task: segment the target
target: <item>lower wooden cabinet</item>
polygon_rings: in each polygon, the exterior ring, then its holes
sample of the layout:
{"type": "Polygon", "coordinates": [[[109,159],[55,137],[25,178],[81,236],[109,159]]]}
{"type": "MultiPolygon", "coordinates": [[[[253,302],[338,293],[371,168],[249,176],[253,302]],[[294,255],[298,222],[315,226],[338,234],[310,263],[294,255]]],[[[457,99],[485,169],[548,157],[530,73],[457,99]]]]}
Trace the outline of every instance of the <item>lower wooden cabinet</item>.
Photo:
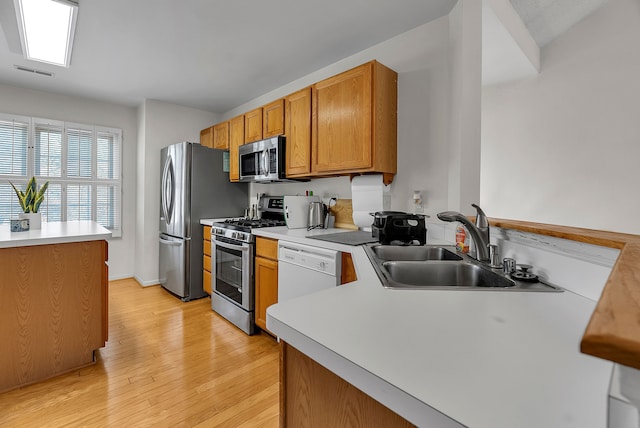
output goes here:
{"type": "Polygon", "coordinates": [[[413,424],[335,374],[287,343],[281,340],[280,357],[280,427],[340,427],[344,426],[355,427],[413,427],[413,424]]]}
{"type": "Polygon", "coordinates": [[[267,329],[266,322],[266,314],[267,308],[273,304],[277,303],[278,295],[278,266],[277,255],[278,241],[271,239],[260,237],[256,237],[256,252],[254,272],[255,278],[255,323],[257,326],[271,334],[267,329]]]}
{"type": "Polygon", "coordinates": [[[341,255],[341,278],[340,285],[352,282],[357,280],[357,278],[351,254],[343,252],[341,255]]]}
{"type": "Polygon", "coordinates": [[[0,355],[0,393],[94,364],[94,350],[104,347],[108,336],[108,242],[103,240],[88,241],[0,248],[0,337],[2,344],[0,355]]]}
{"type": "Polygon", "coordinates": [[[212,280],[211,253],[211,226],[204,226],[203,253],[203,288],[205,292],[211,295],[212,291],[212,280]]]}

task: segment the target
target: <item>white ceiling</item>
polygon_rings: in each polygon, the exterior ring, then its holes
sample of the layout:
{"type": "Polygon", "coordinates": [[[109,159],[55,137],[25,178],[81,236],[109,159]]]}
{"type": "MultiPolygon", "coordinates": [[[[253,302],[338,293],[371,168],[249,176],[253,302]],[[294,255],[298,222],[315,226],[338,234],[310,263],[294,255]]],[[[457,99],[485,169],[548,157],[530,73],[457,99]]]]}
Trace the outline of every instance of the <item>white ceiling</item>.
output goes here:
{"type": "MultiPolygon", "coordinates": [[[[276,0],[80,0],[78,23],[70,69],[24,60],[20,49],[12,0],[0,0],[0,83],[136,106],[144,99],[153,99],[219,113],[223,113],[254,98],[380,42],[449,13],[457,0],[276,0]],[[16,70],[15,65],[51,72],[54,78],[16,70]]],[[[564,3],[562,16],[585,16],[583,5],[605,0],[511,0],[515,8],[543,33],[547,27],[541,24],[552,19],[545,10],[555,13],[558,3],[564,3]]]]}
{"type": "Polygon", "coordinates": [[[607,0],[511,0],[511,4],[521,17],[528,29],[534,39],[541,48],[604,4],[607,0]]]}

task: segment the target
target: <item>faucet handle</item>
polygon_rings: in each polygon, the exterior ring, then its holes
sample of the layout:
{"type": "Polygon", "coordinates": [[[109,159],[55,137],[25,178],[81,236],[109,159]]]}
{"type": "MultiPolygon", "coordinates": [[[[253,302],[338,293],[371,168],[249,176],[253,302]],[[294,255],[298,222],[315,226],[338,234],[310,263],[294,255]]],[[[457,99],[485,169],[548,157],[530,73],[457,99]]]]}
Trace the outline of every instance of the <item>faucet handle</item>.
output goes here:
{"type": "Polygon", "coordinates": [[[489,223],[485,213],[484,212],[481,208],[481,207],[474,203],[470,205],[475,208],[477,212],[476,219],[476,227],[481,228],[487,228],[489,227],[489,223]]]}
{"type": "Polygon", "coordinates": [[[489,256],[490,267],[493,268],[498,268],[502,267],[498,251],[498,246],[494,244],[488,244],[489,256]]]}

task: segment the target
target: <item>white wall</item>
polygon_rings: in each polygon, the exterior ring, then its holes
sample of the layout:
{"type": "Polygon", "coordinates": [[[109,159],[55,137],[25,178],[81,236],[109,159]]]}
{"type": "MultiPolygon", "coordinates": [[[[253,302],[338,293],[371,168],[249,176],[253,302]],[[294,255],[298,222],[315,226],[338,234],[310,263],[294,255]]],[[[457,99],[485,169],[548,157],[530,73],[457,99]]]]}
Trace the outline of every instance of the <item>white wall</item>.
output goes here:
{"type": "MultiPolygon", "coordinates": [[[[451,111],[450,53],[450,37],[456,37],[463,29],[459,26],[450,31],[449,17],[443,17],[383,42],[263,95],[224,114],[223,119],[231,118],[316,82],[374,59],[398,72],[398,172],[391,186],[391,208],[406,211],[413,210],[412,199],[413,190],[422,190],[425,201],[425,213],[434,216],[437,212],[452,208],[448,194],[449,184],[450,153],[448,149],[451,111]]],[[[306,190],[310,190],[326,199],[333,195],[349,199],[351,195],[350,180],[346,177],[315,179],[307,183],[252,184],[250,192],[254,199],[257,192],[263,192],[273,195],[286,194],[302,194],[306,190]]],[[[472,65],[465,59],[463,65],[468,69],[459,73],[459,82],[468,79],[470,74],[477,73],[468,84],[478,83],[474,114],[479,118],[480,102],[479,90],[480,68],[480,55],[473,52],[472,65]]],[[[469,183],[477,185],[478,181],[479,156],[469,156],[477,166],[470,166],[464,179],[454,177],[459,193],[469,183]]],[[[478,135],[474,140],[468,139],[467,144],[479,146],[479,126],[471,121],[457,124],[466,130],[468,124],[476,129],[462,134],[467,136],[474,132],[478,135]]],[[[460,46],[469,44],[469,36],[460,34],[460,46]]],[[[474,197],[466,196],[462,197],[478,202],[480,192],[476,186],[474,197]]],[[[458,53],[461,60],[471,53],[468,47],[458,53]]],[[[468,96],[468,91],[459,96],[459,101],[464,105],[463,97],[468,96]]],[[[480,31],[479,23],[480,9],[478,8],[477,30],[480,31]]],[[[465,114],[474,110],[472,105],[465,114]]],[[[479,39],[479,35],[471,43],[479,39]]]]}
{"type": "Polygon", "coordinates": [[[136,188],[135,183],[137,125],[136,120],[136,112],[134,108],[86,99],[61,95],[0,84],[0,112],[53,119],[72,122],[113,127],[122,129],[122,149],[123,192],[122,199],[122,237],[109,239],[109,274],[111,279],[126,277],[133,275],[134,266],[135,222],[134,224],[136,188]]]}
{"type": "Polygon", "coordinates": [[[475,209],[471,207],[471,203],[479,204],[480,194],[480,126],[482,51],[481,47],[482,35],[482,2],[475,0],[460,0],[449,14],[450,28],[451,95],[451,117],[449,122],[448,183],[448,208],[466,214],[475,214],[475,209]]]}
{"type": "Polygon", "coordinates": [[[137,186],[140,193],[137,203],[136,216],[135,269],[134,276],[142,285],[152,285],[158,283],[158,242],[160,191],[160,149],[176,142],[186,141],[199,142],[200,130],[207,127],[216,122],[218,118],[214,113],[152,100],[145,100],[138,110],[139,133],[137,171],[137,186]]]}
{"type": "Polygon", "coordinates": [[[636,0],[613,0],[542,49],[541,72],[537,78],[483,89],[482,108],[481,201],[489,216],[496,217],[640,234],[640,224],[636,217],[640,209],[637,186],[640,181],[638,162],[640,158],[640,48],[640,3],[636,0]]]}

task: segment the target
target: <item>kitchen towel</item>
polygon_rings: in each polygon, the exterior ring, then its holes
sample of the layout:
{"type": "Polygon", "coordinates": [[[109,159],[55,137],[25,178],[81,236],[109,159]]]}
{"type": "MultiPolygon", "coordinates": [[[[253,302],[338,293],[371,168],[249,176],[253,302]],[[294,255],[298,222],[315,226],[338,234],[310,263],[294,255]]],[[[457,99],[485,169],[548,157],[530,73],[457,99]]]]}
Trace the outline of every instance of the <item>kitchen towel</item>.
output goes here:
{"type": "Polygon", "coordinates": [[[354,224],[363,230],[370,231],[373,222],[373,218],[370,213],[389,210],[390,202],[389,186],[383,185],[383,178],[382,174],[355,176],[351,182],[353,217],[354,224]]]}

